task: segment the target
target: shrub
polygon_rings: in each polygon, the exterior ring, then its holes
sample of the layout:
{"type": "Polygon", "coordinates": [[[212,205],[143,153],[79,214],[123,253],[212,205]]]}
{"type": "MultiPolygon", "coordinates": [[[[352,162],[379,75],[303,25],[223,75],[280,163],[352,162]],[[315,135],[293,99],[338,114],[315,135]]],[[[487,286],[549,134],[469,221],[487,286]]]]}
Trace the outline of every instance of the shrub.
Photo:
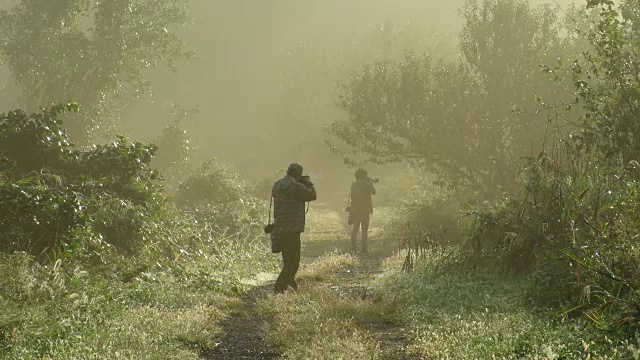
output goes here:
{"type": "Polygon", "coordinates": [[[175,104],[172,111],[174,119],[174,122],[164,128],[160,137],[155,140],[158,148],[157,155],[152,164],[162,175],[165,187],[171,194],[175,191],[180,182],[186,178],[189,174],[189,170],[192,168],[191,159],[194,152],[192,135],[185,128],[184,123],[194,119],[200,112],[199,108],[191,109],[185,109],[175,104]]]}
{"type": "Polygon", "coordinates": [[[566,307],[562,314],[585,314],[597,327],[634,336],[640,328],[640,299],[636,280],[639,275],[640,255],[636,243],[640,222],[637,212],[639,183],[637,107],[640,73],[636,61],[639,48],[636,34],[637,21],[628,12],[630,2],[624,2],[622,18],[613,1],[590,0],[587,8],[594,10],[594,17],[589,18],[587,12],[582,13],[591,27],[581,32],[592,51],[584,52],[584,58],[575,60],[569,69],[542,67],[545,71],[553,73],[558,81],[571,80],[575,102],[554,107],[542,105],[559,118],[558,108],[581,110],[576,113],[581,124],[580,131],[534,158],[529,158],[523,177],[524,187],[516,196],[473,210],[468,241],[459,250],[457,262],[479,270],[497,270],[530,275],[533,280],[529,296],[538,304],[566,307]]]}
{"type": "Polygon", "coordinates": [[[199,221],[209,224],[220,232],[230,232],[235,233],[245,229],[257,229],[264,225],[260,222],[266,213],[264,203],[259,201],[249,194],[239,175],[212,161],[203,164],[179,185],[175,198],[175,202],[178,207],[192,215],[199,221]]]}
{"type": "Polygon", "coordinates": [[[267,201],[269,200],[271,196],[272,188],[276,180],[280,179],[283,175],[281,170],[274,170],[269,172],[265,175],[251,182],[248,189],[249,193],[254,197],[258,199],[263,199],[267,201]]]}
{"type": "Polygon", "coordinates": [[[5,229],[0,236],[0,250],[7,252],[26,251],[37,256],[59,250],[61,245],[68,245],[78,240],[72,235],[81,229],[92,229],[97,237],[125,252],[134,252],[145,238],[144,225],[159,219],[162,214],[165,201],[160,193],[161,188],[156,184],[157,174],[149,164],[155,152],[155,146],[129,141],[123,137],[110,144],[97,146],[87,150],[74,149],[62,127],[59,117],[64,111],[78,110],[75,104],[55,106],[38,114],[29,115],[19,110],[0,115],[0,153],[3,157],[0,181],[0,226],[5,229]]]}
{"type": "Polygon", "coordinates": [[[640,275],[640,253],[636,244],[637,235],[640,230],[640,220],[636,208],[640,200],[640,185],[636,168],[622,170],[615,166],[608,166],[600,159],[593,161],[578,157],[566,162],[557,156],[552,158],[542,156],[530,161],[527,171],[526,187],[520,197],[505,202],[494,208],[476,209],[472,214],[472,232],[461,252],[462,263],[472,264],[477,269],[529,274],[533,279],[529,297],[544,306],[562,306],[568,309],[566,315],[578,310],[593,320],[595,325],[602,328],[623,330],[630,335],[638,330],[640,300],[636,280],[640,275]]]}
{"type": "Polygon", "coordinates": [[[422,190],[414,189],[412,200],[406,200],[398,207],[396,215],[392,219],[388,226],[390,231],[399,243],[400,248],[408,250],[403,269],[408,270],[412,269],[416,260],[428,257],[438,257],[443,255],[462,239],[462,234],[460,230],[460,203],[454,198],[454,193],[438,187],[433,183],[427,188],[422,190]]]}

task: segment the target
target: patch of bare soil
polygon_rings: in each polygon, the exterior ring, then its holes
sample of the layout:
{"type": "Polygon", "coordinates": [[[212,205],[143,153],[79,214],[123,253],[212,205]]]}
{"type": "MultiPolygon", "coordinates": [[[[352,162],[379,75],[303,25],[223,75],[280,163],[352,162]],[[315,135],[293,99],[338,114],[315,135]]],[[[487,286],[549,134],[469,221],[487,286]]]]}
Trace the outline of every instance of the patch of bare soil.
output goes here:
{"type": "Polygon", "coordinates": [[[203,359],[212,360],[267,360],[280,358],[280,354],[268,344],[264,330],[264,324],[265,320],[256,314],[255,309],[256,305],[260,298],[265,297],[267,292],[271,291],[272,285],[264,285],[253,289],[243,296],[243,303],[242,307],[227,319],[223,324],[223,329],[221,334],[218,338],[214,339],[214,346],[209,349],[204,349],[201,354],[203,359]]]}

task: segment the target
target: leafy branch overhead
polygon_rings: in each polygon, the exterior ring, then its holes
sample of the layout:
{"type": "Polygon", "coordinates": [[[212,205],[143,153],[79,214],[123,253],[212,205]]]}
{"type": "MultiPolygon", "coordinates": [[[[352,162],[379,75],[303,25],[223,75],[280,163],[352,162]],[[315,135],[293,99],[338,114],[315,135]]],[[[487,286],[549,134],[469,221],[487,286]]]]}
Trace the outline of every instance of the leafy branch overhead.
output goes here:
{"type": "Polygon", "coordinates": [[[83,117],[71,117],[69,129],[81,139],[89,138],[92,131],[107,132],[113,130],[120,112],[133,98],[148,94],[151,88],[145,71],[163,66],[174,68],[179,63],[192,57],[192,53],[185,51],[185,45],[174,31],[188,23],[185,0],[24,0],[7,11],[0,12],[0,53],[23,92],[23,103],[30,109],[72,99],[83,105],[83,117]]]}
{"type": "Polygon", "coordinates": [[[582,59],[577,59],[570,70],[570,77],[573,87],[576,103],[580,104],[585,111],[581,119],[582,131],[574,136],[579,146],[587,150],[597,150],[609,158],[621,161],[625,164],[640,158],[640,126],[637,120],[637,115],[640,110],[640,63],[638,59],[640,55],[640,2],[636,0],[625,1],[619,8],[609,1],[594,1],[589,1],[589,7],[597,11],[598,19],[584,35],[592,46],[592,50],[585,53],[582,59]]]}

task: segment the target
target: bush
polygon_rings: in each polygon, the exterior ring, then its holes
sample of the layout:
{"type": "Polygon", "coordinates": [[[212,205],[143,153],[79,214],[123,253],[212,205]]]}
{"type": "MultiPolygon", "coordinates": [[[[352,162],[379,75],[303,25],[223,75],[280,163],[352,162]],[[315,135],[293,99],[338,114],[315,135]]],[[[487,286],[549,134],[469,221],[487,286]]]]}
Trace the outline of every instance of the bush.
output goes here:
{"type": "Polygon", "coordinates": [[[174,105],[173,113],[174,123],[168,125],[164,128],[160,137],[155,140],[158,148],[157,155],[152,164],[162,175],[165,187],[171,194],[175,191],[180,182],[189,175],[189,170],[192,168],[191,159],[194,152],[193,144],[193,140],[190,133],[184,127],[184,123],[196,117],[201,110],[197,109],[186,110],[179,106],[174,105]]]}
{"type": "Polygon", "coordinates": [[[253,197],[267,201],[269,200],[271,196],[272,188],[275,182],[282,177],[282,170],[274,170],[269,172],[265,175],[253,181],[249,184],[248,191],[253,197]]]}
{"type": "Polygon", "coordinates": [[[398,207],[396,214],[389,223],[389,230],[398,241],[400,248],[408,250],[403,269],[408,270],[412,269],[416,260],[421,259],[438,257],[442,256],[459,243],[462,238],[460,223],[461,205],[454,197],[454,193],[439,187],[432,182],[426,189],[415,188],[412,192],[411,200],[405,200],[398,207]]]}
{"type": "MultiPolygon", "coordinates": [[[[633,66],[639,50],[634,20],[621,18],[612,1],[589,1],[587,8],[593,10],[593,18],[585,10],[582,14],[591,27],[580,33],[594,51],[584,52],[584,58],[573,61],[569,69],[542,67],[559,81],[569,80],[574,86],[574,102],[556,106],[542,105],[548,112],[550,121],[555,117],[559,123],[565,114],[557,109],[580,109],[576,113],[581,124],[581,130],[552,146],[544,146],[538,158],[529,158],[522,178],[522,188],[516,195],[485,204],[471,211],[467,240],[456,250],[456,256],[445,260],[463,270],[495,271],[527,275],[533,280],[528,295],[536,304],[563,308],[562,314],[584,314],[598,327],[612,331],[617,335],[634,336],[640,328],[640,296],[636,279],[640,276],[640,254],[636,244],[640,221],[637,211],[639,184],[637,105],[640,80],[638,66],[633,66]]],[[[555,138],[562,138],[562,124],[558,124],[555,138]]]]}
{"type": "Polygon", "coordinates": [[[264,203],[249,195],[245,185],[239,175],[215,162],[209,161],[204,164],[179,185],[175,200],[177,207],[193,216],[199,221],[210,225],[221,233],[226,232],[236,233],[245,229],[258,230],[265,225],[261,222],[266,215],[264,203]]]}
{"type": "MultiPolygon", "coordinates": [[[[464,258],[483,265],[494,264],[505,271],[531,274],[534,281],[530,296],[540,304],[568,307],[564,314],[585,314],[597,327],[633,336],[640,330],[640,295],[636,281],[639,275],[640,255],[636,244],[640,221],[637,210],[640,174],[637,111],[640,70],[634,64],[640,49],[636,32],[637,22],[628,11],[629,2],[623,2],[622,16],[612,1],[590,0],[587,8],[593,10],[595,22],[588,21],[592,27],[581,33],[594,51],[584,52],[584,58],[575,60],[569,69],[542,67],[560,81],[569,78],[574,87],[575,102],[561,106],[566,109],[579,108],[578,119],[581,123],[581,129],[549,152],[529,161],[526,171],[525,188],[518,196],[490,211],[480,209],[475,212],[472,236],[463,253],[464,258]]],[[[562,116],[556,109],[546,106],[558,118],[562,116]]]]}
{"type": "Polygon", "coordinates": [[[521,196],[501,204],[495,208],[476,209],[473,213],[472,232],[461,253],[462,261],[483,270],[499,270],[510,273],[522,273],[532,275],[533,280],[529,296],[542,306],[560,306],[568,308],[567,314],[577,311],[588,315],[599,328],[622,330],[631,335],[639,330],[640,300],[636,280],[640,275],[640,251],[635,243],[640,229],[640,219],[636,207],[640,200],[640,186],[638,169],[621,170],[615,166],[607,166],[600,158],[595,161],[576,158],[566,161],[559,157],[550,158],[542,156],[529,162],[525,189],[521,196]]]}
{"type": "Polygon", "coordinates": [[[77,239],[74,234],[90,229],[98,239],[114,246],[124,252],[133,252],[139,249],[146,236],[145,229],[147,224],[160,220],[165,207],[165,201],[160,192],[161,188],[156,184],[157,174],[149,164],[155,152],[155,146],[129,141],[123,137],[112,143],[85,150],[74,149],[62,127],[59,117],[63,112],[78,110],[75,104],[55,106],[38,114],[29,115],[19,110],[0,115],[0,155],[3,160],[0,164],[0,203],[4,205],[0,210],[0,226],[4,230],[0,236],[0,252],[26,251],[38,256],[52,253],[83,239],[77,239]]]}

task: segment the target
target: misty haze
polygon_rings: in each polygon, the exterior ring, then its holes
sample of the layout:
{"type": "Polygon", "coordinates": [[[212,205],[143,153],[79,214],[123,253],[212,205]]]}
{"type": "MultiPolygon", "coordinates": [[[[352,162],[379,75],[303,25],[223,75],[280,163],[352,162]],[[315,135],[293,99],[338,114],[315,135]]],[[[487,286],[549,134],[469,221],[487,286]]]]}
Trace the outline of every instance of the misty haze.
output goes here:
{"type": "Polygon", "coordinates": [[[640,269],[640,211],[640,0],[421,0],[251,0],[5,0],[0,2],[0,308],[0,359],[637,359],[640,355],[640,269]]]}

